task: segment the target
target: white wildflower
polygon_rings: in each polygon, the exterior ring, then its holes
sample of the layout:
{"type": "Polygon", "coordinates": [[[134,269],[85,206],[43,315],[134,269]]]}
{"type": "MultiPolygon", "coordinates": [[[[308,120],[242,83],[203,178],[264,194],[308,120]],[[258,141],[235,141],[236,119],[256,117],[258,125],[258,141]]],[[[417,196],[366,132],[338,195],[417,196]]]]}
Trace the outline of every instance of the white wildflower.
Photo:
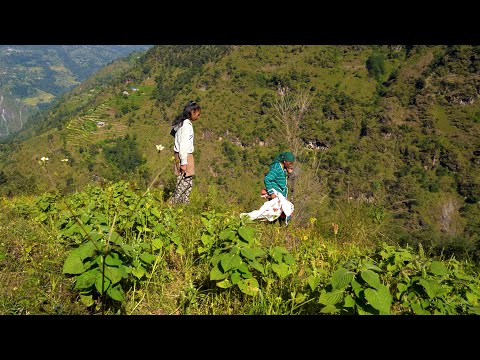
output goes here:
{"type": "Polygon", "coordinates": [[[45,162],[49,160],[49,158],[47,157],[42,157],[40,160],[43,162],[45,162]]]}
{"type": "Polygon", "coordinates": [[[156,148],[158,152],[162,152],[160,151],[164,150],[165,147],[163,145],[159,144],[160,145],[156,145],[156,148]]]}
{"type": "Polygon", "coordinates": [[[60,161],[64,162],[68,162],[68,160],[69,159],[65,158],[60,161]]]}

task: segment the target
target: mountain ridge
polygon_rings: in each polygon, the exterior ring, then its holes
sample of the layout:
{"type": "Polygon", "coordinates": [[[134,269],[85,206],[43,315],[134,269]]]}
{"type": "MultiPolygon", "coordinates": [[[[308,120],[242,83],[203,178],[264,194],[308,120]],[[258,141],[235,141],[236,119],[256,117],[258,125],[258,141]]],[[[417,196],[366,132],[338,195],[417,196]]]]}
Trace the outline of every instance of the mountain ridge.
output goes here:
{"type": "Polygon", "coordinates": [[[2,118],[0,120],[0,136],[6,136],[21,129],[31,115],[40,109],[46,108],[59,96],[85,80],[90,75],[113,60],[133,52],[147,49],[150,46],[138,45],[0,45],[0,109],[2,118]]]}

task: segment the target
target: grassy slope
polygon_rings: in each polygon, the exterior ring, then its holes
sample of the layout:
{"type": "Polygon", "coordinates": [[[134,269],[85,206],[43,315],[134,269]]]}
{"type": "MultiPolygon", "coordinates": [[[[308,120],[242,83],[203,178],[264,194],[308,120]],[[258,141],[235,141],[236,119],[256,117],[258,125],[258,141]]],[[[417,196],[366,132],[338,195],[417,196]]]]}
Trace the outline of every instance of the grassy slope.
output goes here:
{"type": "MultiPolygon", "coordinates": [[[[66,178],[71,177],[77,189],[95,180],[119,178],[98,150],[98,155],[91,145],[104,146],[104,140],[118,138],[128,134],[135,137],[146,162],[142,170],[145,179],[136,178],[140,186],[145,186],[162,170],[157,186],[171,187],[173,177],[169,165],[172,139],[168,133],[170,121],[189,99],[197,99],[203,106],[202,120],[195,124],[198,192],[205,192],[212,183],[221,187],[227,201],[241,204],[246,208],[256,208],[261,204],[258,193],[270,159],[287,145],[279,136],[280,131],[272,104],[275,100],[278,84],[287,85],[295,92],[307,92],[311,97],[311,106],[303,121],[302,138],[326,144],[329,148],[316,154],[321,161],[318,173],[327,193],[334,198],[374,198],[376,204],[398,214],[397,220],[408,229],[421,229],[423,224],[437,223],[447,202],[455,204],[454,217],[458,219],[455,229],[462,224],[459,213],[462,202],[454,187],[461,177],[478,187],[478,179],[469,155],[478,145],[479,122],[472,122],[479,110],[478,102],[462,105],[446,101],[444,81],[452,77],[449,73],[437,75],[442,65],[431,68],[438,57],[445,54],[445,46],[417,47],[407,57],[404,50],[393,50],[388,47],[356,46],[264,46],[235,46],[224,56],[203,64],[173,96],[170,104],[157,102],[156,77],[162,73],[171,89],[180,77],[190,70],[190,66],[169,66],[167,62],[171,47],[157,47],[138,63],[133,59],[110,65],[66,96],[47,118],[57,125],[20,145],[3,166],[3,170],[10,179],[19,173],[27,177],[32,173],[39,191],[50,188],[48,178],[37,170],[37,161],[42,155],[51,157],[49,165],[58,176],[57,184],[66,188],[66,178]],[[396,70],[397,76],[382,97],[377,96],[378,82],[369,76],[364,63],[373,51],[382,52],[386,58],[384,81],[396,70]],[[448,171],[444,177],[436,174],[441,155],[448,171]],[[420,92],[416,87],[416,80],[425,77],[427,86],[420,92]],[[99,129],[90,125],[99,118],[107,123],[107,127],[99,129]],[[441,192],[437,194],[428,189],[430,183],[438,183],[441,192]],[[165,144],[167,153],[157,154],[155,144],[165,144]],[[424,124],[431,120],[438,131],[434,133],[424,124]],[[67,155],[71,160],[68,166],[59,161],[67,155]],[[424,169],[430,165],[436,153],[436,168],[424,169]],[[425,149],[432,140],[431,154],[425,149]],[[367,129],[367,136],[360,135],[363,127],[367,129]],[[130,87],[136,87],[140,91],[132,92],[130,87]],[[415,197],[416,203],[405,201],[415,197]],[[414,217],[403,218],[407,212],[414,217]],[[128,96],[121,95],[126,89],[128,96]]],[[[176,56],[184,61],[195,58],[195,48],[186,48],[185,58],[180,51],[176,56]]],[[[456,78],[474,81],[476,76],[461,69],[456,78]]],[[[134,178],[135,174],[122,174],[134,178]]]]}

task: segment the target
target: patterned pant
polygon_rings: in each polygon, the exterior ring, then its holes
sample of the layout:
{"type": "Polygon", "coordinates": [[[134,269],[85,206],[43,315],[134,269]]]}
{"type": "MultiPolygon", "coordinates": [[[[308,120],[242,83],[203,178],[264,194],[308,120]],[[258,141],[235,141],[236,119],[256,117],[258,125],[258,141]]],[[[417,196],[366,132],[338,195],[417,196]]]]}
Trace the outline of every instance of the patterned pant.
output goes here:
{"type": "Polygon", "coordinates": [[[171,201],[172,204],[179,203],[189,203],[189,195],[192,189],[193,183],[193,176],[191,176],[185,177],[182,173],[182,175],[177,176],[175,192],[171,201]]]}

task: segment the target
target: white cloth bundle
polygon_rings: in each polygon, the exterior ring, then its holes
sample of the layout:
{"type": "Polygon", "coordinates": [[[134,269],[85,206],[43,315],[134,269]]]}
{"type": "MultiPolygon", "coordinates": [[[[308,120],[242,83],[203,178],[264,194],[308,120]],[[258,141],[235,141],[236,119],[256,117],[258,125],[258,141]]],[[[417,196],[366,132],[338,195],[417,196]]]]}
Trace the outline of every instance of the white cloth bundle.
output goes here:
{"type": "Polygon", "coordinates": [[[293,213],[294,207],[293,203],[289,201],[280,193],[273,189],[273,191],[277,197],[264,203],[260,209],[256,210],[246,213],[241,213],[240,217],[247,216],[252,220],[263,220],[274,221],[284,212],[287,218],[293,213]]]}

